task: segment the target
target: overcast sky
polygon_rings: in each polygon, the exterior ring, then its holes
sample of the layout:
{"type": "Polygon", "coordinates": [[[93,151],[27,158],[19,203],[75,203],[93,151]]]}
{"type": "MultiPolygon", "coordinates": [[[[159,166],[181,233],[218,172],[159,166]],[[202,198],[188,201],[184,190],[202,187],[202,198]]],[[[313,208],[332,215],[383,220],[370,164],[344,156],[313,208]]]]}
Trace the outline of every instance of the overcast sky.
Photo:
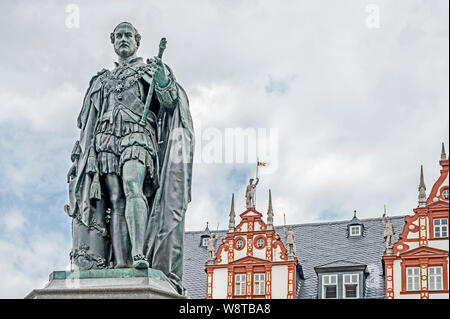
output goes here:
{"type": "MultiPolygon", "coordinates": [[[[272,190],[276,225],[282,224],[284,212],[288,224],[352,219],[354,209],[360,218],[380,217],[385,203],[390,215],[412,214],[412,209],[416,207],[420,165],[424,164],[425,182],[429,192],[438,176],[441,142],[445,143],[448,152],[449,120],[448,61],[449,57],[448,0],[409,0],[381,1],[345,0],[221,1],[217,0],[173,1],[2,1],[0,5],[0,26],[3,31],[0,60],[0,273],[4,276],[0,283],[0,298],[23,298],[31,289],[42,287],[52,271],[68,267],[71,242],[71,220],[62,212],[67,200],[66,172],[70,166],[70,153],[79,133],[75,123],[90,78],[103,68],[112,69],[115,57],[108,35],[120,21],[131,21],[142,35],[139,56],[150,57],[156,54],[160,37],[166,36],[168,42],[164,59],[188,94],[198,144],[206,147],[212,136],[224,136],[226,129],[272,129],[276,150],[259,160],[271,162],[272,166],[260,168],[256,208],[266,215],[268,188],[272,190]]],[[[244,192],[248,178],[255,176],[255,163],[206,163],[207,147],[197,149],[193,175],[192,201],[186,215],[186,230],[203,230],[207,221],[212,229],[227,227],[231,194],[235,192],[237,213],[242,213],[245,203],[244,192]]]]}

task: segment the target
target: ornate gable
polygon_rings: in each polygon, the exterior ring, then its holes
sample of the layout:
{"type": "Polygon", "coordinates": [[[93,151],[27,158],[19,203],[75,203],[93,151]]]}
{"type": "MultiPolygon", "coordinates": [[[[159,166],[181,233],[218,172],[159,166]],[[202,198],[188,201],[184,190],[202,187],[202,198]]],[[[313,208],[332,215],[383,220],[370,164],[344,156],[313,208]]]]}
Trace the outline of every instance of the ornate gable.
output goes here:
{"type": "Polygon", "coordinates": [[[228,231],[219,246],[214,259],[208,259],[206,264],[207,278],[207,298],[286,298],[291,299],[296,297],[297,260],[295,253],[295,244],[294,235],[291,228],[285,229],[286,239],[286,246],[275,232],[273,225],[273,211],[271,203],[271,192],[269,192],[269,206],[267,216],[267,224],[262,220],[263,215],[253,207],[249,207],[239,215],[242,219],[235,228],[234,194],[232,198],[228,231]],[[272,281],[277,289],[272,289],[272,281]]]}

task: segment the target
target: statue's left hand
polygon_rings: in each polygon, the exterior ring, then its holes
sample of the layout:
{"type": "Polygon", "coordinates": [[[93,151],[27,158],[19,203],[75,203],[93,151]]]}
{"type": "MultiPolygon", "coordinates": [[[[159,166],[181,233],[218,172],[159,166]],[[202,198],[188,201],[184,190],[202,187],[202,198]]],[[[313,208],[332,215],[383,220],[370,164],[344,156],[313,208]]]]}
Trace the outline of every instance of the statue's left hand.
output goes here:
{"type": "Polygon", "coordinates": [[[165,71],[165,67],[162,61],[159,57],[155,56],[154,59],[146,61],[151,65],[151,66],[154,72],[154,79],[159,87],[166,87],[169,81],[168,79],[165,71]]]}

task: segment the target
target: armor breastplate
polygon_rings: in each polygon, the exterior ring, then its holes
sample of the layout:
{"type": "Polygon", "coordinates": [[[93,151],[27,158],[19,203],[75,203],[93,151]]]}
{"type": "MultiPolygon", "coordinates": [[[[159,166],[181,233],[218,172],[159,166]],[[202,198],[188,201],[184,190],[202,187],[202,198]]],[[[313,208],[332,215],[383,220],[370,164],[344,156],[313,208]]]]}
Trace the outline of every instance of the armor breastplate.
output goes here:
{"type": "MultiPolygon", "coordinates": [[[[123,121],[129,121],[137,123],[142,115],[146,97],[144,93],[144,80],[142,79],[146,66],[144,65],[121,66],[112,71],[103,81],[104,89],[104,109],[101,121],[107,121],[114,122],[119,112],[123,121]]],[[[153,125],[156,121],[156,115],[150,112],[149,112],[148,118],[153,125]]]]}

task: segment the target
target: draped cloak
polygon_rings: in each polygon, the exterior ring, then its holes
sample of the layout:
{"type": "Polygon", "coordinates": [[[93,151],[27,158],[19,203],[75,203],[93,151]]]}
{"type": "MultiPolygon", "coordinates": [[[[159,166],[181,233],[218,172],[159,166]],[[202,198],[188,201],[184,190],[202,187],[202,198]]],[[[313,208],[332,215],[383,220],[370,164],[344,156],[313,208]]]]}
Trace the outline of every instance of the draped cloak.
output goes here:
{"type": "MultiPolygon", "coordinates": [[[[149,109],[159,108],[157,119],[162,124],[158,139],[162,141],[157,152],[157,162],[159,185],[152,197],[147,198],[149,206],[149,216],[145,236],[144,252],[149,262],[151,268],[160,270],[169,278],[180,294],[184,294],[185,289],[182,285],[184,224],[187,206],[191,199],[192,168],[194,147],[194,135],[192,119],[190,114],[188,98],[183,88],[175,82],[176,92],[171,92],[172,97],[177,96],[171,108],[160,107],[155,93],[149,109]]],[[[69,205],[66,212],[74,219],[74,224],[81,225],[88,229],[95,228],[99,215],[97,211],[105,208],[104,195],[98,200],[90,188],[96,179],[89,172],[89,153],[93,151],[96,125],[102,113],[103,105],[103,90],[102,79],[109,71],[104,69],[91,79],[76,126],[81,129],[79,144],[80,148],[79,158],[76,167],[76,176],[69,182],[69,205]]],[[[95,236],[97,243],[92,243],[92,236],[86,234],[86,230],[82,231],[78,228],[73,227],[73,246],[72,255],[76,250],[80,251],[82,243],[88,241],[93,250],[102,255],[107,255],[107,236],[95,236]],[[87,236],[91,238],[82,238],[87,236]]],[[[166,66],[174,82],[175,80],[170,69],[166,66]]],[[[103,264],[99,268],[107,266],[103,264]]]]}

